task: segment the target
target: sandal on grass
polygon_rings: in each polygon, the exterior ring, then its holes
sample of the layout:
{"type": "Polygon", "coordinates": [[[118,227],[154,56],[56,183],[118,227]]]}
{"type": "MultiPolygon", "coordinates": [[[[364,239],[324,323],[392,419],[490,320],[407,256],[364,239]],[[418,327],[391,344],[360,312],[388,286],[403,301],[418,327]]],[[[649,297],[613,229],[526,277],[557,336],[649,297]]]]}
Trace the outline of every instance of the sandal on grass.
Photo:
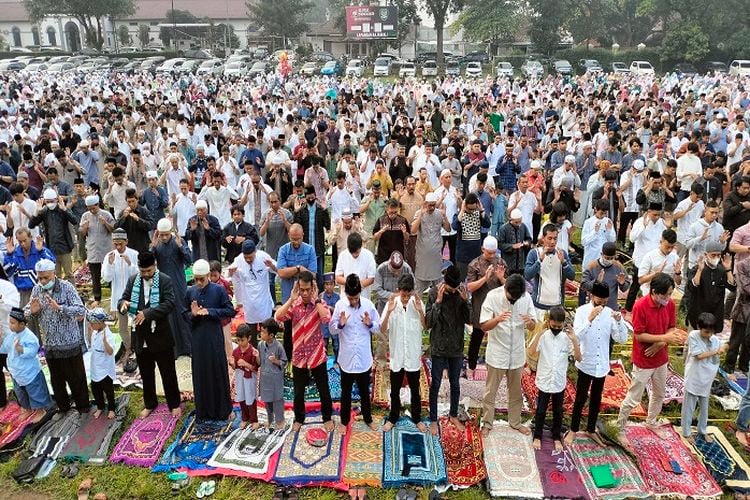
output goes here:
{"type": "Polygon", "coordinates": [[[285,491],[286,499],[289,500],[298,500],[298,496],[299,494],[297,488],[292,487],[288,487],[285,491]]]}
{"type": "Polygon", "coordinates": [[[285,496],[285,488],[280,486],[274,490],[274,495],[271,500],[284,500],[285,496]]]}
{"type": "Polygon", "coordinates": [[[108,500],[108,498],[106,494],[102,492],[98,492],[94,497],[93,500],[108,500]]]}

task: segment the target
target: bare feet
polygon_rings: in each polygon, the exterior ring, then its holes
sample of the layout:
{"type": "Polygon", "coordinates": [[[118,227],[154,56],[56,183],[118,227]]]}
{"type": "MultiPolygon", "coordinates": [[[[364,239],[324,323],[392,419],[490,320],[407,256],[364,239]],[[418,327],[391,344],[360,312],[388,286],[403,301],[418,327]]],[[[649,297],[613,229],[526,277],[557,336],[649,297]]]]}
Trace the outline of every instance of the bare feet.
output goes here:
{"type": "Polygon", "coordinates": [[[171,415],[174,417],[178,418],[182,415],[182,411],[180,407],[178,407],[171,410],[171,415]]]}
{"type": "Polygon", "coordinates": [[[418,430],[423,433],[427,431],[427,428],[423,421],[422,423],[421,420],[417,425],[418,430]]]}
{"type": "MultiPolygon", "coordinates": [[[[389,432],[395,426],[390,421],[386,421],[386,422],[383,427],[383,432],[389,432]]],[[[424,425],[423,423],[422,425],[424,425]]]]}
{"type": "Polygon", "coordinates": [[[530,435],[531,433],[530,429],[524,425],[520,425],[515,427],[513,426],[510,427],[517,431],[524,435],[530,435]]]}
{"type": "Polygon", "coordinates": [[[104,412],[100,409],[97,409],[93,414],[93,418],[98,419],[101,415],[104,412]]]}
{"type": "Polygon", "coordinates": [[[108,410],[107,418],[110,420],[114,419],[116,416],[115,412],[111,410],[109,412],[108,410]]]}
{"type": "Polygon", "coordinates": [[[737,381],[737,376],[736,376],[733,371],[732,373],[727,373],[727,377],[730,381],[735,382],[737,381]]]}
{"type": "Polygon", "coordinates": [[[702,434],[702,437],[704,441],[708,443],[712,443],[714,442],[714,438],[710,435],[706,434],[702,434]]]}
{"type": "MultiPolygon", "coordinates": [[[[296,420],[293,424],[292,431],[297,432],[301,429],[302,423],[296,422],[296,420]]],[[[327,431],[330,432],[331,430],[327,424],[331,422],[331,427],[333,422],[329,421],[324,424],[324,425],[327,431]]]]}
{"type": "Polygon", "coordinates": [[[618,439],[623,448],[624,448],[629,451],[631,450],[631,444],[629,440],[626,436],[624,431],[621,431],[618,435],[618,439]]]}
{"type": "Polygon", "coordinates": [[[347,426],[342,424],[341,423],[338,427],[340,432],[342,436],[346,435],[347,431],[347,426]]]}
{"type": "Polygon", "coordinates": [[[564,435],[564,442],[566,447],[570,447],[573,443],[574,442],[576,433],[570,430],[564,435]]]}
{"type": "Polygon", "coordinates": [[[247,421],[241,421],[240,425],[239,426],[240,429],[245,429],[247,427],[248,423],[247,421]]]}
{"type": "Polygon", "coordinates": [[[554,440],[554,443],[555,451],[560,452],[564,451],[563,450],[563,443],[559,440],[554,440]]]}
{"type": "Polygon", "coordinates": [[[463,423],[456,417],[450,417],[449,420],[461,433],[465,432],[465,427],[463,423]]]}
{"type": "Polygon", "coordinates": [[[254,431],[260,428],[260,423],[256,422],[252,424],[252,430],[254,430],[254,431]]]}
{"type": "MultiPolygon", "coordinates": [[[[331,420],[327,420],[329,421],[324,422],[324,427],[327,432],[333,432],[335,426],[333,421],[331,420]]],[[[299,424],[300,426],[301,428],[301,424],[299,424]]],[[[299,428],[296,429],[299,430],[299,428]]]]}
{"type": "Polygon", "coordinates": [[[430,427],[430,431],[433,436],[437,436],[438,432],[438,426],[437,422],[431,422],[430,427]]]}
{"type": "Polygon", "coordinates": [[[747,433],[739,430],[735,431],[735,436],[738,441],[743,447],[747,448],[749,443],[748,442],[747,433]]]}
{"type": "Polygon", "coordinates": [[[376,423],[372,422],[369,424],[366,425],[370,428],[370,430],[374,431],[378,431],[379,430],[379,426],[376,423]]]}
{"type": "MultiPolygon", "coordinates": [[[[285,424],[284,422],[280,422],[275,425],[275,429],[281,431],[285,429],[285,424]]],[[[267,425],[266,427],[267,431],[269,427],[267,425]]]]}
{"type": "MultiPolygon", "coordinates": [[[[153,410],[145,408],[139,413],[139,417],[141,418],[145,418],[149,416],[153,410]]],[[[174,411],[173,409],[173,413],[174,415],[174,411]]]]}
{"type": "Polygon", "coordinates": [[[540,439],[535,439],[537,438],[533,439],[532,445],[535,450],[540,450],[541,448],[541,443],[540,439]]]}
{"type": "Polygon", "coordinates": [[[474,381],[474,370],[469,368],[468,367],[466,371],[467,379],[470,380],[474,381]]]}
{"type": "Polygon", "coordinates": [[[38,409],[33,412],[33,415],[31,421],[34,423],[40,422],[46,413],[46,409],[38,409]]]}
{"type": "Polygon", "coordinates": [[[594,431],[596,432],[587,432],[588,437],[594,441],[597,445],[604,448],[606,445],[604,441],[602,439],[598,432],[594,431]]]}

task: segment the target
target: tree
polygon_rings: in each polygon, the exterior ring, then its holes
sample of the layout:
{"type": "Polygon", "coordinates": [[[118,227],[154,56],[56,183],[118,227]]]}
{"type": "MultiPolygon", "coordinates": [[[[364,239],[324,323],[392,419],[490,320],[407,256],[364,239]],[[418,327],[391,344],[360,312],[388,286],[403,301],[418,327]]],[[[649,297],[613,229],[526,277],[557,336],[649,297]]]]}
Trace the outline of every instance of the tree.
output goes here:
{"type": "Polygon", "coordinates": [[[529,33],[531,41],[538,50],[546,54],[550,54],[557,49],[562,37],[562,31],[566,26],[569,12],[567,1],[551,0],[531,0],[528,2],[531,12],[527,14],[531,17],[529,33]]]}
{"type": "Polygon", "coordinates": [[[295,38],[308,29],[306,14],[313,8],[313,3],[308,0],[256,0],[247,2],[248,16],[254,20],[262,32],[274,38],[274,47],[277,38],[281,38],[284,48],[288,39],[295,38]]]}
{"type": "Polygon", "coordinates": [[[661,52],[660,57],[662,61],[683,59],[688,62],[695,63],[703,59],[709,52],[709,38],[701,29],[697,23],[690,21],[684,21],[670,27],[662,43],[661,52]]]}
{"type": "Polygon", "coordinates": [[[455,34],[462,30],[466,40],[477,43],[496,42],[502,39],[511,39],[517,33],[522,17],[521,13],[516,2],[508,0],[468,0],[466,6],[459,14],[457,18],[450,26],[451,33],[455,34]]]}
{"type": "Polygon", "coordinates": [[[141,47],[144,47],[150,43],[150,26],[145,24],[138,25],[138,39],[140,43],[141,47]]]}
{"type": "Polygon", "coordinates": [[[120,25],[117,29],[117,34],[118,40],[121,45],[126,46],[130,44],[132,40],[130,35],[129,30],[127,25],[120,25]]]}
{"type": "MultiPolygon", "coordinates": [[[[195,24],[201,21],[191,13],[187,11],[177,9],[173,10],[170,9],[166,12],[164,24],[195,24]]],[[[175,29],[171,26],[165,26],[160,29],[159,38],[165,47],[170,47],[173,43],[173,32],[175,29]]],[[[181,34],[185,34],[192,37],[199,37],[205,30],[205,28],[187,28],[183,27],[176,30],[181,34]]]]}
{"type": "Polygon", "coordinates": [[[398,7],[398,26],[397,39],[390,42],[389,45],[393,48],[400,50],[404,43],[409,36],[412,30],[412,26],[416,24],[420,24],[422,20],[418,14],[418,8],[415,0],[395,0],[392,4],[398,7]]]}
{"type": "Polygon", "coordinates": [[[100,51],[104,43],[103,24],[106,17],[113,19],[122,19],[135,14],[135,7],[134,0],[24,0],[26,9],[32,22],[37,23],[50,15],[66,16],[74,18],[83,26],[87,43],[100,51]]]}
{"type": "Polygon", "coordinates": [[[445,23],[449,12],[456,11],[462,7],[462,0],[421,0],[427,10],[433,18],[436,32],[436,61],[439,66],[442,66],[444,62],[443,48],[445,23]]]}
{"type": "Polygon", "coordinates": [[[572,37],[575,43],[585,42],[586,48],[590,47],[591,41],[596,40],[602,45],[608,45],[612,43],[611,37],[613,33],[617,19],[613,0],[579,0],[571,5],[571,14],[568,23],[568,30],[572,37]]]}

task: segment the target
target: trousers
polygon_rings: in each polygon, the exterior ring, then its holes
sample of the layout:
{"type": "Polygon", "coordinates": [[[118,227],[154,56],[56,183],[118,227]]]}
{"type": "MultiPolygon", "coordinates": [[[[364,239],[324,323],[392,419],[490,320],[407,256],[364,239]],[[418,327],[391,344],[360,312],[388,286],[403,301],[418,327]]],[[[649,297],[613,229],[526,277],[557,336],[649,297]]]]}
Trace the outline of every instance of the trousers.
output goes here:
{"type": "Polygon", "coordinates": [[[372,423],[371,405],[369,389],[371,377],[371,368],[364,372],[356,373],[349,373],[341,369],[341,405],[340,412],[341,424],[345,426],[349,424],[351,413],[352,391],[353,384],[356,382],[360,396],[361,412],[364,422],[368,425],[372,423]]]}
{"type": "Polygon", "coordinates": [[[155,381],[155,368],[158,367],[165,393],[165,398],[170,410],[177,408],[180,404],[180,395],[173,352],[172,349],[160,351],[153,351],[147,347],[136,353],[136,359],[142,380],[143,388],[144,407],[152,411],[158,404],[155,381]]]}
{"type": "Polygon", "coordinates": [[[60,412],[67,412],[71,407],[71,402],[67,390],[68,385],[71,391],[72,397],[77,409],[80,413],[85,413],[89,411],[90,403],[86,378],[86,374],[82,354],[76,356],[68,358],[53,358],[47,357],[46,361],[50,372],[50,377],[55,401],[60,412]]]}
{"type": "Polygon", "coordinates": [[[416,424],[421,421],[421,406],[420,383],[420,371],[405,371],[403,369],[395,372],[390,370],[390,382],[391,386],[390,393],[390,401],[391,407],[388,419],[391,423],[396,424],[400,416],[401,408],[400,390],[405,376],[407,378],[411,395],[411,406],[410,411],[412,421],[416,424]]]}
{"type": "Polygon", "coordinates": [[[521,426],[521,414],[523,398],[522,399],[521,380],[523,367],[512,369],[502,369],[493,367],[487,364],[487,378],[485,389],[483,404],[482,421],[483,425],[491,428],[494,423],[495,415],[495,403],[497,391],[500,383],[505,376],[507,378],[508,396],[508,421],[511,427],[516,428],[521,426]]]}
{"type": "Polygon", "coordinates": [[[665,388],[668,369],[668,362],[657,368],[646,369],[633,366],[632,379],[630,387],[620,409],[617,422],[618,428],[623,430],[629,416],[632,411],[641,401],[647,383],[650,379],[653,387],[649,401],[646,423],[650,425],[655,425],[658,417],[662,409],[665,393],[665,388]]]}
{"type": "Polygon", "coordinates": [[[600,410],[602,394],[606,377],[594,377],[578,370],[578,374],[576,391],[576,395],[571,418],[571,431],[576,432],[580,431],[580,422],[582,414],[587,398],[589,399],[589,408],[586,431],[591,433],[595,432],[598,415],[600,410]]]}

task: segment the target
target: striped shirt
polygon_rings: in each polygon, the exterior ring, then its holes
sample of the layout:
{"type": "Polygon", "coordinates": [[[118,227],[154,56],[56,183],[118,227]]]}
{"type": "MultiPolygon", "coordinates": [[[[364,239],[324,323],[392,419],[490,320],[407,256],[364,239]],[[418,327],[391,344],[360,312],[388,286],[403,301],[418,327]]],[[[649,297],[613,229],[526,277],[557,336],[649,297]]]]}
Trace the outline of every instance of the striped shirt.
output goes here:
{"type": "Polygon", "coordinates": [[[322,317],[318,313],[315,302],[303,303],[301,296],[293,304],[285,316],[277,319],[283,321],[292,320],[292,340],[293,344],[292,363],[295,368],[314,368],[326,361],[327,356],[323,341],[321,323],[329,324],[331,315],[329,308],[325,307],[325,313],[322,317]]]}

